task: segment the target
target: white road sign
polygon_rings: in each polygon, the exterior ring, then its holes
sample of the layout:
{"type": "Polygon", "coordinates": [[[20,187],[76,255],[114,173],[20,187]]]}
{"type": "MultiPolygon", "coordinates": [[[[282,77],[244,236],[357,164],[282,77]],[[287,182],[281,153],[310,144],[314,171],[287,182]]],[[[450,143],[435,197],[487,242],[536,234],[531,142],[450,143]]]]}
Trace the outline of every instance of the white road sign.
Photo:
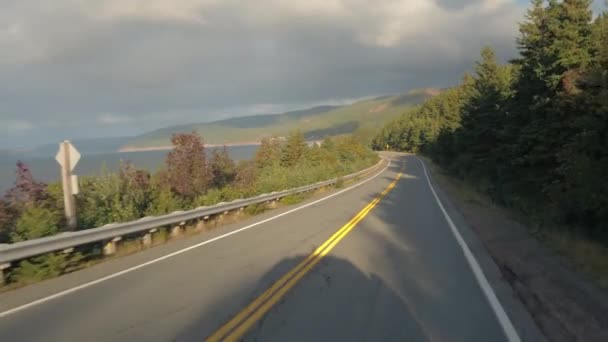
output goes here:
{"type": "Polygon", "coordinates": [[[55,158],[60,165],[67,168],[71,171],[74,169],[81,157],[80,153],[76,150],[72,144],[68,142],[63,142],[65,143],[60,143],[60,147],[58,152],[55,158]],[[66,149],[63,147],[67,145],[67,149],[69,154],[70,165],[68,166],[64,165],[66,149]]]}

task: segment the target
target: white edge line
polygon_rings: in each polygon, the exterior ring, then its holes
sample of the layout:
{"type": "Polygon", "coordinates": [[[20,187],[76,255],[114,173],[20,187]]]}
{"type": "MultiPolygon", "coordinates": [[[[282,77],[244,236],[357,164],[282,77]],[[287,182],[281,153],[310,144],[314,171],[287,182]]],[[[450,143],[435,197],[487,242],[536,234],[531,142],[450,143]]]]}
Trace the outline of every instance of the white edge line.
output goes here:
{"type": "Polygon", "coordinates": [[[325,197],[277,215],[227,233],[191,246],[135,266],[129,268],[89,282],[54,294],[16,307],[0,313],[0,318],[5,317],[18,312],[78,291],[134,271],[170,258],[203,246],[257,226],[273,220],[308,207],[336,196],[360,186],[376,178],[386,170],[391,164],[391,159],[388,157],[388,163],[383,169],[372,177],[364,180],[352,186],[325,197]]]}
{"type": "Polygon", "coordinates": [[[484,274],[482,269],[454,223],[444,207],[435,190],[429,178],[424,162],[420,158],[415,157],[422,165],[427,182],[432,193],[448,224],[454,236],[464,253],[466,259],[475,276],[477,281],[495,314],[509,342],[521,342],[520,338],[517,332],[484,274]]]}

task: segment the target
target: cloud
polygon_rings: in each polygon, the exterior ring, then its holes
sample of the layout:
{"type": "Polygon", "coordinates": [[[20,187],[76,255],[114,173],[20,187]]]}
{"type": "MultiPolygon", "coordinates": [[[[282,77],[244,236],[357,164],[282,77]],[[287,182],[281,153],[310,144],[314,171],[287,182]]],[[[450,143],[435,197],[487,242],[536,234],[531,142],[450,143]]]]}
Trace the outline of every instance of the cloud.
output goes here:
{"type": "Polygon", "coordinates": [[[97,117],[97,122],[101,124],[110,125],[121,124],[128,123],[134,121],[134,119],[130,117],[126,116],[122,116],[109,113],[105,113],[97,117]]]}
{"type": "MultiPolygon", "coordinates": [[[[483,45],[493,45],[503,61],[515,56],[514,38],[525,8],[516,0],[329,0],[263,0],[247,2],[232,0],[60,0],[42,3],[32,0],[4,0],[0,6],[0,111],[0,117],[19,117],[31,122],[51,121],[77,123],[88,129],[87,136],[115,134],[119,125],[125,134],[132,134],[169,124],[207,121],[227,116],[329,101],[403,91],[418,86],[445,86],[455,83],[465,69],[469,68],[483,45]]],[[[54,135],[65,134],[54,129],[36,131],[36,138],[57,140],[54,135]]]]}
{"type": "Polygon", "coordinates": [[[121,20],[138,19],[154,21],[181,21],[199,24],[204,23],[202,12],[203,5],[213,3],[213,1],[181,0],[174,0],[170,1],[162,0],[111,0],[107,1],[92,1],[93,6],[82,9],[87,11],[91,14],[107,20],[121,20]]]}
{"type": "Polygon", "coordinates": [[[34,128],[34,125],[30,122],[23,120],[9,119],[7,120],[0,120],[0,126],[2,129],[3,134],[12,135],[22,135],[34,128]]]}

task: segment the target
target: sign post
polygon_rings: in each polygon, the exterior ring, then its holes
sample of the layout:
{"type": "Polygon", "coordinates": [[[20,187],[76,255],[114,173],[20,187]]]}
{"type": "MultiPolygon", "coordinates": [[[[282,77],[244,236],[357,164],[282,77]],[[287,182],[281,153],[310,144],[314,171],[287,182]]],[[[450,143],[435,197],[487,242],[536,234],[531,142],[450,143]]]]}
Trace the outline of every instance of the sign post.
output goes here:
{"type": "Polygon", "coordinates": [[[75,200],[73,196],[78,193],[78,185],[76,176],[71,174],[80,158],[80,154],[69,141],[65,141],[59,144],[59,150],[55,158],[61,167],[61,176],[63,189],[65,213],[69,230],[75,230],[77,227],[76,209],[75,200]]]}

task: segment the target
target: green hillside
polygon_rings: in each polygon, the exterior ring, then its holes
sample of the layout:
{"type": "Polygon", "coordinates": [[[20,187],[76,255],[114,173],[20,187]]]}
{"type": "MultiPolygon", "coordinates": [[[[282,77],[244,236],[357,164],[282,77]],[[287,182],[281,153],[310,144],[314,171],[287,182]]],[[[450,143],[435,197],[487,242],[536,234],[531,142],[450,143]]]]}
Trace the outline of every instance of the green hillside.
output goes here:
{"type": "Polygon", "coordinates": [[[347,106],[322,106],[279,114],[258,115],[234,118],[209,123],[174,126],[161,129],[138,136],[124,146],[122,149],[158,147],[170,145],[170,136],[175,133],[196,131],[210,144],[227,144],[257,142],[263,137],[276,136],[284,136],[291,130],[300,129],[309,140],[321,139],[325,137],[356,132],[367,137],[374,130],[383,126],[386,122],[395,118],[414,105],[421,103],[427,98],[435,94],[435,90],[418,90],[404,95],[384,96],[368,100],[361,101],[347,106]]]}

